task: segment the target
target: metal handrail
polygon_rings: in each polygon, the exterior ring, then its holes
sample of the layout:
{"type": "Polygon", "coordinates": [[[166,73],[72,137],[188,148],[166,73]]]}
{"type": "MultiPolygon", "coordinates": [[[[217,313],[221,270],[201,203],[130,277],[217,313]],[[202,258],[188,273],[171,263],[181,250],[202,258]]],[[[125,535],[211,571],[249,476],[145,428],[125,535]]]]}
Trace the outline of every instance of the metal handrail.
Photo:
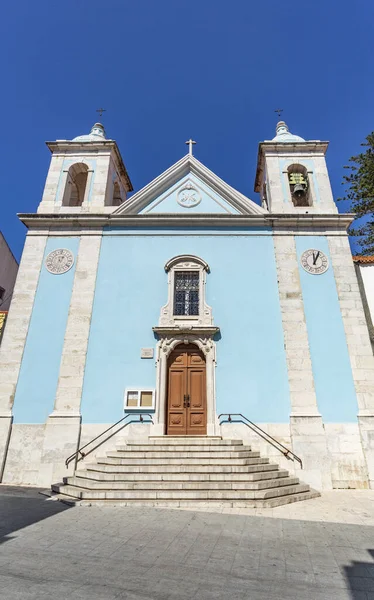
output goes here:
{"type": "Polygon", "coordinates": [[[130,413],[112,425],[104,431],[81,447],[75,452],[66,459],[65,462],[66,467],[75,459],[80,455],[82,457],[78,460],[82,460],[88,453],[82,452],[85,448],[118,425],[130,417],[134,417],[135,415],[139,415],[139,420],[132,420],[125,423],[121,429],[133,423],[144,422],[153,424],[152,416],[147,413],[130,413]],[[144,421],[144,416],[149,417],[150,421],[144,421]]]}
{"type": "MultiPolygon", "coordinates": [[[[253,430],[257,434],[283,454],[288,460],[295,460],[299,462],[302,470],[303,464],[301,458],[296,455],[289,449],[262,429],[257,425],[251,421],[246,417],[240,413],[221,413],[218,418],[220,419],[226,416],[229,423],[233,422],[232,416],[233,417],[241,417],[237,420],[234,420],[234,422],[241,422],[245,425],[253,430]]],[[[222,425],[222,422],[219,423],[222,425]]]]}

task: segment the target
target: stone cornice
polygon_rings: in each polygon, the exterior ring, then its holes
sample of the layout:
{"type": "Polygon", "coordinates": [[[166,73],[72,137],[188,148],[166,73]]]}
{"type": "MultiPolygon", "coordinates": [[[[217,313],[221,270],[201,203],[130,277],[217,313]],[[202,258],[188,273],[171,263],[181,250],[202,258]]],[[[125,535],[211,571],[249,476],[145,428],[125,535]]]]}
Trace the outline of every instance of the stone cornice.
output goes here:
{"type": "Polygon", "coordinates": [[[276,154],[285,154],[289,153],[292,154],[296,151],[297,153],[320,152],[324,154],[326,153],[329,143],[330,142],[317,140],[311,140],[313,141],[299,142],[288,142],[282,143],[270,141],[264,141],[259,144],[259,151],[266,152],[270,151],[276,154]]]}
{"type": "Polygon", "coordinates": [[[59,151],[65,152],[75,150],[83,150],[88,152],[91,151],[103,150],[106,147],[112,148],[116,146],[118,147],[114,140],[91,141],[87,141],[83,142],[81,141],[61,140],[54,141],[49,141],[45,142],[47,146],[51,151],[52,153],[56,153],[59,151]]]}
{"type": "Polygon", "coordinates": [[[236,209],[240,214],[247,215],[261,215],[266,213],[267,211],[251,200],[233,188],[220,178],[194,157],[190,155],[186,155],[176,163],[132,196],[129,200],[118,207],[113,214],[123,216],[133,214],[137,214],[152,202],[155,198],[159,196],[172,186],[183,177],[190,173],[198,177],[201,181],[207,185],[230,205],[236,209]]]}
{"type": "Polygon", "coordinates": [[[215,326],[198,326],[200,325],[193,326],[182,325],[173,327],[172,326],[166,327],[158,326],[151,328],[159,337],[172,336],[182,336],[187,334],[191,334],[200,335],[211,337],[218,333],[220,330],[220,328],[215,326]]]}
{"type": "Polygon", "coordinates": [[[190,228],[197,227],[267,227],[277,229],[290,228],[297,229],[325,227],[335,229],[346,230],[354,218],[354,214],[308,214],[304,213],[251,215],[225,215],[199,214],[184,216],[177,214],[137,215],[90,214],[86,213],[76,214],[62,214],[22,213],[17,215],[28,228],[62,229],[102,227],[135,227],[139,228],[156,227],[190,228]]]}

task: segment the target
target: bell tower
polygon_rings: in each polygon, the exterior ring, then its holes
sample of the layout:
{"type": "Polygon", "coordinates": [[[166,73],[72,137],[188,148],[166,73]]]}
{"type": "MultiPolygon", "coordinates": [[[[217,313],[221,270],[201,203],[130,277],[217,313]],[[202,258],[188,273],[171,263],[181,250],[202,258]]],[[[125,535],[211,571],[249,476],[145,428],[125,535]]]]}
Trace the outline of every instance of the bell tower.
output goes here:
{"type": "Polygon", "coordinates": [[[260,193],[262,206],[272,213],[281,213],[286,214],[299,213],[303,214],[310,213],[329,214],[338,212],[333,197],[325,158],[328,142],[316,140],[307,141],[297,135],[291,133],[284,121],[279,121],[276,127],[276,136],[270,141],[265,141],[259,144],[258,158],[255,185],[255,191],[260,193]]]}
{"type": "Polygon", "coordinates": [[[89,134],[76,137],[72,140],[58,140],[46,143],[52,154],[51,162],[45,185],[43,196],[37,212],[50,214],[61,213],[110,213],[127,199],[127,195],[133,188],[116,142],[107,138],[102,123],[95,123],[89,134]]]}

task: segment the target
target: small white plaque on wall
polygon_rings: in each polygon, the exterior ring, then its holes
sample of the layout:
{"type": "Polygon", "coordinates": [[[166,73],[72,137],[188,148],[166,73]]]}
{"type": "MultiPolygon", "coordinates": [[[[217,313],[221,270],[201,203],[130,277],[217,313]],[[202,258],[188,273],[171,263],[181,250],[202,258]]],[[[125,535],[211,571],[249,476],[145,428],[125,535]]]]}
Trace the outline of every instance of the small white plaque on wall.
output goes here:
{"type": "Polygon", "coordinates": [[[152,359],[154,356],[154,349],[152,348],[141,348],[141,358],[150,359],[152,359]]]}

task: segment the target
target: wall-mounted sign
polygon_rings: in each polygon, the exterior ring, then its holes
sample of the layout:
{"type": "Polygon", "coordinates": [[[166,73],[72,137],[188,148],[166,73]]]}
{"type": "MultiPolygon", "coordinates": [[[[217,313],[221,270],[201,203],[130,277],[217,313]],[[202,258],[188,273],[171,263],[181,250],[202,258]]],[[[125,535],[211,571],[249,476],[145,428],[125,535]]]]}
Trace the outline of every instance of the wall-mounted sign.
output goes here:
{"type": "Polygon", "coordinates": [[[124,405],[124,409],[127,411],[143,409],[143,410],[150,409],[154,410],[155,404],[155,390],[151,388],[138,388],[127,388],[125,391],[124,405]]]}
{"type": "Polygon", "coordinates": [[[152,359],[154,356],[154,349],[152,348],[141,348],[141,358],[152,359]]]}

